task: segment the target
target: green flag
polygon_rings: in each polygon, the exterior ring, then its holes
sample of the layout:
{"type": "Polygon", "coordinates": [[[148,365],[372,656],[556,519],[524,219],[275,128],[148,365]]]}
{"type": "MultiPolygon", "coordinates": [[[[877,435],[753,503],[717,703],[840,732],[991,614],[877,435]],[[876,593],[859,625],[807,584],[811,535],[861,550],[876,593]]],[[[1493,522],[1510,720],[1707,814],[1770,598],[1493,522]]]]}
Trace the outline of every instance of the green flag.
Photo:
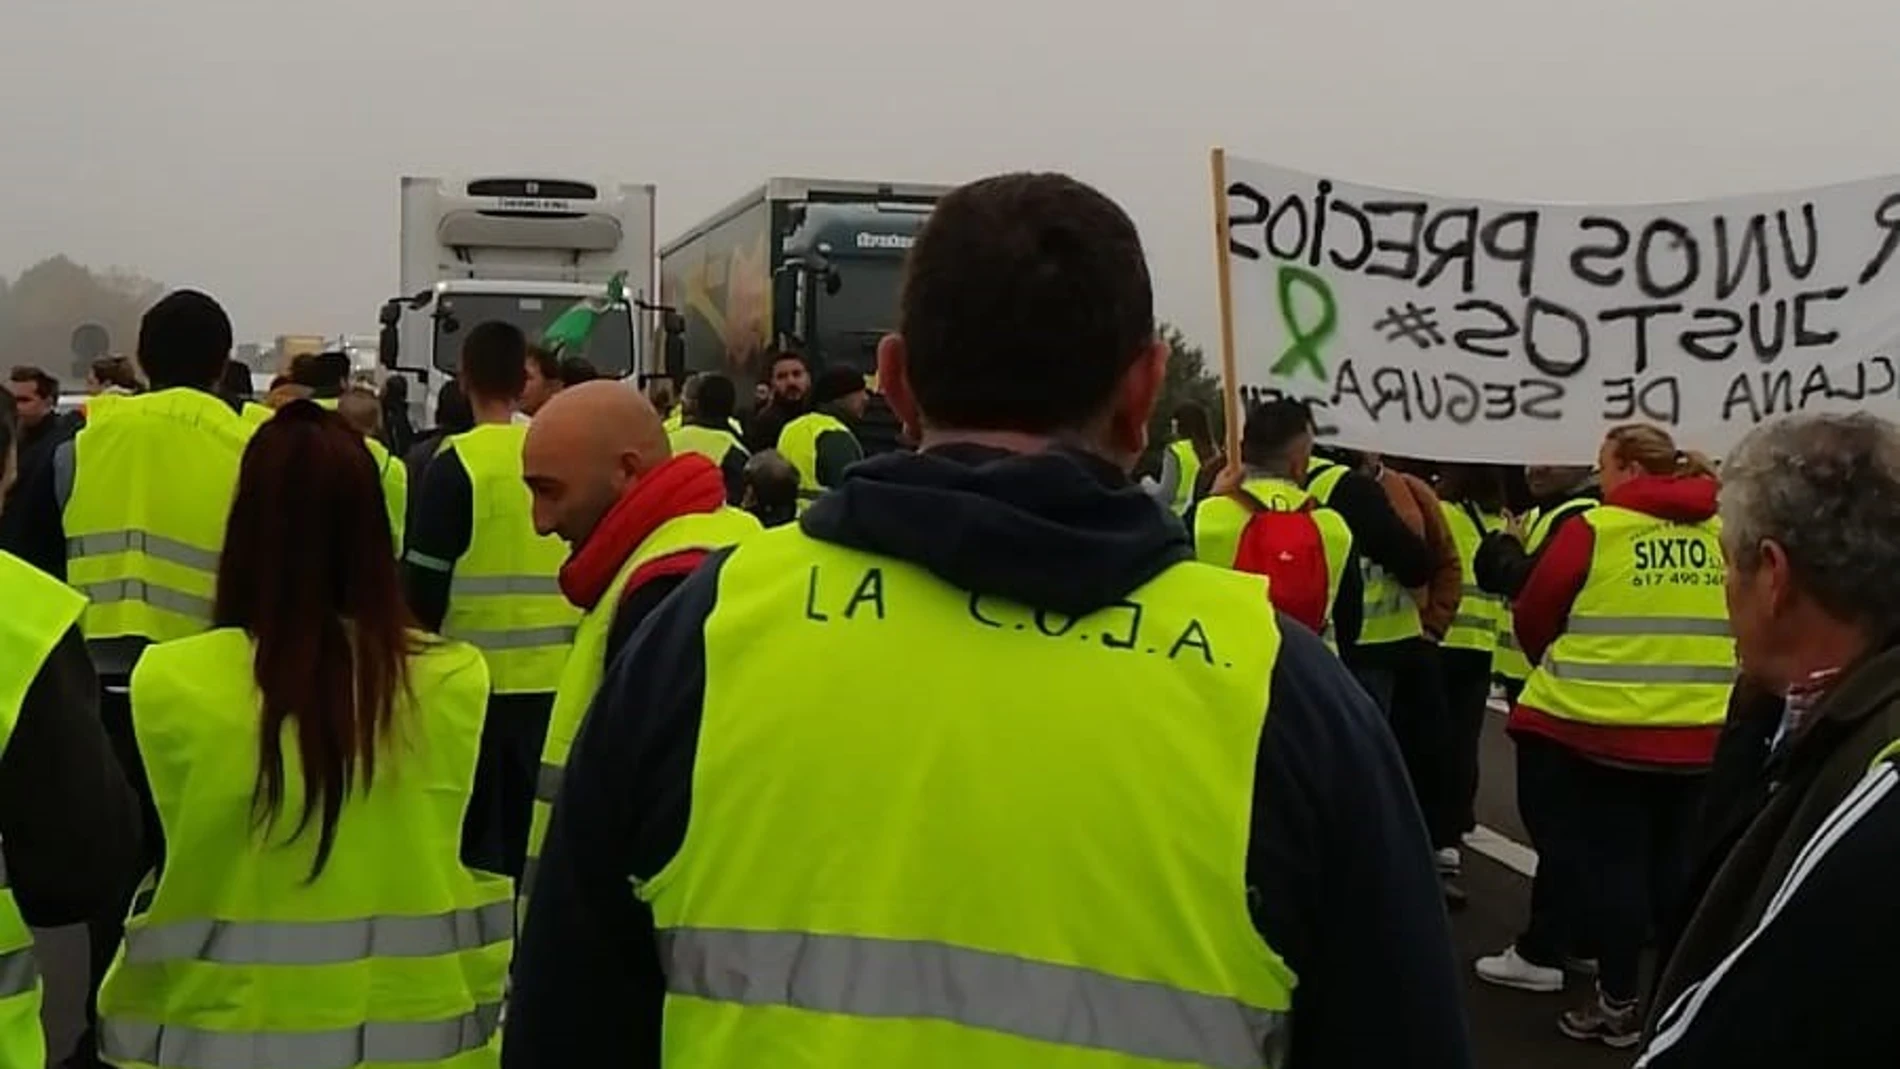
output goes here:
{"type": "Polygon", "coordinates": [[[609,280],[602,295],[582,299],[566,310],[547,327],[541,338],[540,345],[557,356],[583,349],[600,319],[625,302],[625,271],[616,274],[609,280]]]}

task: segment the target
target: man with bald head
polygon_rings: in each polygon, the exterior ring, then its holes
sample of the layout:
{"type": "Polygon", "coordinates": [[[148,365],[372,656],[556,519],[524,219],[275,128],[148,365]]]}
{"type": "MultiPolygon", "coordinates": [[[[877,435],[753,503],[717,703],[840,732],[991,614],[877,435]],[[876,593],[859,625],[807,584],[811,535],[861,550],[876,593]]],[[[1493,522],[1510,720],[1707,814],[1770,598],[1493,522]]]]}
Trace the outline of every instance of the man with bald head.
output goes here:
{"type": "Polygon", "coordinates": [[[536,863],[569,749],[609,662],[642,620],[713,550],[732,545],[761,526],[750,514],[727,506],[727,488],[720,469],[698,453],[673,454],[659,414],[641,393],[620,381],[596,380],[565,389],[548,400],[528,429],[522,455],[523,478],[533,498],[533,520],[537,534],[557,534],[573,548],[559,575],[563,595],[584,614],[560,682],[542,754],[522,885],[524,901],[536,876],[536,863]]]}

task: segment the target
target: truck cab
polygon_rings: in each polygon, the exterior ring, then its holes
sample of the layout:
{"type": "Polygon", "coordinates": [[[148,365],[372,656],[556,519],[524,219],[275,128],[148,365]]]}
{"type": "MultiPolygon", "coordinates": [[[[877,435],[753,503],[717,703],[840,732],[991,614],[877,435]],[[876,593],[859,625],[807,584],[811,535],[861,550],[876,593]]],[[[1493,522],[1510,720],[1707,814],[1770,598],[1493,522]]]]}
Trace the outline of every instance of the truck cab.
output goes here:
{"type": "Polygon", "coordinates": [[[794,209],[792,232],[784,238],[780,289],[790,305],[786,319],[792,326],[777,343],[810,353],[818,363],[842,363],[869,373],[874,371],[879,338],[894,329],[905,257],[929,213],[929,205],[898,203],[811,203],[794,209]]]}
{"type": "Polygon", "coordinates": [[[894,328],[904,261],[935,202],[950,187],[913,183],[775,177],[690,228],[660,251],[661,301],[681,314],[683,366],[667,368],[673,376],[716,370],[748,385],[765,374],[765,356],[776,349],[801,352],[817,367],[838,363],[873,372],[877,340],[894,328]]]}
{"type": "Polygon", "coordinates": [[[565,355],[585,358],[609,378],[633,376],[648,372],[646,314],[653,293],[653,187],[559,178],[509,177],[458,179],[404,177],[401,184],[402,230],[401,294],[384,305],[378,349],[382,363],[423,380],[414,405],[432,422],[435,392],[456,373],[465,332],[484,321],[505,320],[521,328],[532,344],[562,314],[579,302],[604,299],[610,279],[624,274],[624,298],[600,316],[585,343],[565,355]]]}

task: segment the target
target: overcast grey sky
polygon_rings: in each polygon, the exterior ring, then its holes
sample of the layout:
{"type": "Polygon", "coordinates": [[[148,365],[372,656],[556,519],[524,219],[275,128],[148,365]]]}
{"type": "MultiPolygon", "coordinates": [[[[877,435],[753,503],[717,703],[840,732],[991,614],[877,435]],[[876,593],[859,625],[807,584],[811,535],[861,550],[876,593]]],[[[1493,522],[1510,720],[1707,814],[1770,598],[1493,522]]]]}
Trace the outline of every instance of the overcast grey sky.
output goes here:
{"type": "Polygon", "coordinates": [[[1900,69],[1891,52],[1900,11],[1876,0],[1426,0],[1186,0],[1124,4],[1068,0],[733,0],[679,4],[575,0],[0,0],[0,273],[62,251],[92,265],[125,264],[172,284],[201,285],[228,303],[243,337],[372,331],[375,305],[396,286],[398,175],[532,170],[657,183],[662,241],[772,173],[952,182],[1008,168],[1061,168],[1102,186],[1141,223],[1157,278],[1161,314],[1213,341],[1207,146],[1372,183],[1513,199],[1650,200],[1772,189],[1900,170],[1900,69]]]}

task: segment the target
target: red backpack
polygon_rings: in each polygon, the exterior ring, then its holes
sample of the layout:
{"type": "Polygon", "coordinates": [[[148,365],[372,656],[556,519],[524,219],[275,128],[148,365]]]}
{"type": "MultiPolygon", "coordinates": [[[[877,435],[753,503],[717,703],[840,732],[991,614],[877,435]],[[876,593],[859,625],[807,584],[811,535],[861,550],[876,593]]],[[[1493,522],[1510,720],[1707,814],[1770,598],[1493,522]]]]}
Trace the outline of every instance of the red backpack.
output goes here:
{"type": "Polygon", "coordinates": [[[1329,576],[1323,537],[1312,514],[1315,504],[1310,497],[1297,511],[1270,510],[1251,494],[1243,490],[1232,495],[1251,515],[1240,537],[1234,568],[1239,571],[1265,576],[1269,580],[1268,595],[1274,607],[1317,633],[1322,630],[1329,614],[1329,576]]]}

